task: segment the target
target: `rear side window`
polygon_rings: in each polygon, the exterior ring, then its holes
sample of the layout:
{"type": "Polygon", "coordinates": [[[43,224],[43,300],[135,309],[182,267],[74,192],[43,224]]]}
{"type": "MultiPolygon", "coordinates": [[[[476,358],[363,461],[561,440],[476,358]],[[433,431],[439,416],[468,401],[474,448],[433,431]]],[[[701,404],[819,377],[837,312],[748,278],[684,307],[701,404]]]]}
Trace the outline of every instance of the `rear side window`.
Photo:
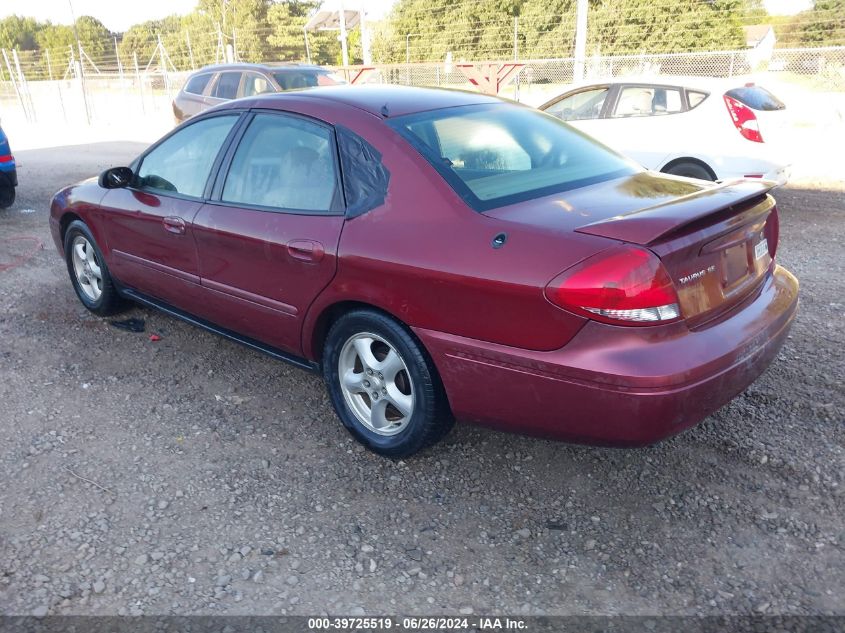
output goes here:
{"type": "Polygon", "coordinates": [[[708,93],[698,91],[688,90],[687,92],[687,96],[689,104],[689,109],[691,110],[699,105],[709,96],[708,93]]]}
{"type": "Polygon", "coordinates": [[[189,79],[184,89],[184,92],[197,95],[202,95],[212,76],[209,72],[204,74],[197,75],[189,79]]]}
{"type": "Polygon", "coordinates": [[[680,89],[655,86],[629,86],[622,89],[612,116],[614,118],[638,117],[647,116],[655,116],[680,112],[682,108],[680,89]]]}
{"type": "Polygon", "coordinates": [[[230,100],[236,98],[239,84],[241,79],[241,72],[223,72],[220,76],[214,89],[213,97],[230,100]]]}
{"type": "Polygon", "coordinates": [[[389,123],[418,150],[469,205],[481,211],[604,181],[637,171],[625,159],[569,126],[538,111],[527,108],[502,104],[454,107],[390,119],[389,123]]]}
{"type": "Polygon", "coordinates": [[[237,147],[222,193],[223,202],[280,209],[327,213],[331,210],[337,187],[336,170],[334,159],[336,154],[331,132],[323,126],[294,117],[271,114],[256,114],[237,147]]]}
{"type": "Polygon", "coordinates": [[[755,110],[762,111],[769,111],[782,110],[786,108],[785,104],[763,87],[751,85],[733,89],[726,92],[726,96],[732,97],[747,106],[755,110]]]}

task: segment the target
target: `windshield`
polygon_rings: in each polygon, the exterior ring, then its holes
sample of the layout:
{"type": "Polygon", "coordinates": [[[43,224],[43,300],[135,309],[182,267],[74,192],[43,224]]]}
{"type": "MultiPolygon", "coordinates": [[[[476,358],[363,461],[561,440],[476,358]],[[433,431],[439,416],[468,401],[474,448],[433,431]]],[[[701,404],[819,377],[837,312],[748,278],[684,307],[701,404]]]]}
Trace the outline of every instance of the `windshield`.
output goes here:
{"type": "Polygon", "coordinates": [[[595,183],[636,172],[637,168],[625,159],[584,134],[552,117],[531,108],[502,104],[465,106],[424,112],[391,120],[390,124],[412,144],[441,174],[453,188],[471,206],[480,211],[595,183]]]}

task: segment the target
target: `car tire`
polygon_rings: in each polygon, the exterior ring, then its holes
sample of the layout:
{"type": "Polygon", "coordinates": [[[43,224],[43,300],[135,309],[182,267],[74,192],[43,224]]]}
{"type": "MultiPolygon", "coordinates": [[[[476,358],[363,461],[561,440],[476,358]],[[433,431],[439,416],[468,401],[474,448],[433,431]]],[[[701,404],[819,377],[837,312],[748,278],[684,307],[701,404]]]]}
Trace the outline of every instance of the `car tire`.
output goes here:
{"type": "Polygon", "coordinates": [[[85,222],[77,220],[68,225],[64,238],[64,249],[67,268],[76,294],[86,308],[98,316],[106,316],[117,313],[126,308],[126,302],[118,293],[101,252],[85,222]]]}
{"type": "Polygon", "coordinates": [[[12,186],[0,186],[0,208],[6,208],[10,207],[14,204],[16,197],[16,189],[12,186]]]}
{"type": "Polygon", "coordinates": [[[406,328],[388,316],[372,310],[355,310],[344,315],[333,324],[327,335],[323,353],[323,374],[333,406],[343,425],[361,443],[371,451],[390,458],[407,457],[442,439],[455,424],[444,389],[432,362],[425,350],[406,328]]]}
{"type": "Polygon", "coordinates": [[[710,181],[714,181],[715,177],[704,165],[690,161],[683,161],[674,164],[662,171],[668,174],[710,181]]]}

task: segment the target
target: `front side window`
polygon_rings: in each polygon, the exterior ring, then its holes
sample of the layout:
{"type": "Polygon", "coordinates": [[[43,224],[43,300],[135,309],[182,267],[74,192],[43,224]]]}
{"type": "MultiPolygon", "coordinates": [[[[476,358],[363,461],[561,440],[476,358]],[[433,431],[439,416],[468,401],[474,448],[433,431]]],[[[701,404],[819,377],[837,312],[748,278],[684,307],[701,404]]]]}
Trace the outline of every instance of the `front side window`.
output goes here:
{"type": "Polygon", "coordinates": [[[222,99],[230,100],[236,98],[241,76],[241,72],[223,72],[218,79],[212,96],[222,99]]]}
{"type": "Polygon", "coordinates": [[[202,95],[212,76],[211,72],[203,74],[197,75],[189,79],[185,87],[184,92],[197,95],[202,95]]]}
{"type": "Polygon", "coordinates": [[[273,77],[283,90],[290,90],[321,86],[339,85],[345,83],[340,77],[332,73],[320,71],[313,71],[287,70],[273,73],[273,77]]]}
{"type": "Polygon", "coordinates": [[[546,112],[564,121],[583,120],[595,119],[600,117],[604,103],[608,93],[608,88],[598,88],[579,92],[564,98],[545,109],[546,112]]]}
{"type": "Polygon", "coordinates": [[[628,161],[587,136],[552,117],[528,108],[503,104],[456,107],[430,111],[389,120],[390,124],[413,145],[469,204],[478,210],[484,210],[603,181],[637,171],[628,161]]]}
{"type": "Polygon", "coordinates": [[[612,117],[617,118],[655,116],[681,112],[682,108],[680,89],[655,86],[628,86],[621,89],[612,117]]]}
{"type": "Polygon", "coordinates": [[[200,120],[179,130],[147,154],[143,159],[137,174],[137,184],[140,188],[164,192],[177,193],[185,196],[202,197],[214,161],[229,132],[237,120],[239,115],[224,115],[200,120]]]}
{"type": "Polygon", "coordinates": [[[257,113],[244,134],[235,153],[224,186],[221,198],[223,202],[285,210],[316,212],[329,212],[333,207],[337,185],[333,136],[330,130],[318,124],[291,116],[257,113]]]}
{"type": "Polygon", "coordinates": [[[245,97],[275,92],[275,90],[267,78],[261,75],[253,73],[246,73],[244,80],[243,96],[245,97]]]}

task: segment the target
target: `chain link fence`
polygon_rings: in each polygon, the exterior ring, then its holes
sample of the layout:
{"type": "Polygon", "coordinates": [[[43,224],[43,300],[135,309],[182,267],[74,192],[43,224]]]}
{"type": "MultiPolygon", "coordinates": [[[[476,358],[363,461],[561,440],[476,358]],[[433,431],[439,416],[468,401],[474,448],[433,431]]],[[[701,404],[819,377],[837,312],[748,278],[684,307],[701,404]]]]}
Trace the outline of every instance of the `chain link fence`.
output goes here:
{"type": "MultiPolygon", "coordinates": [[[[2,51],[0,62],[0,117],[32,124],[48,123],[74,125],[125,122],[144,117],[170,117],[172,99],[191,71],[177,71],[167,63],[166,53],[148,60],[114,58],[97,64],[72,50],[60,64],[43,54],[2,51]]],[[[753,74],[758,81],[774,78],[813,91],[845,94],[845,46],[820,48],[776,49],[764,60],[758,60],[747,50],[593,57],[585,59],[585,80],[644,75],[678,75],[708,77],[729,77],[753,74]]],[[[575,63],[573,58],[518,60],[523,65],[512,83],[501,90],[501,95],[536,105],[561,92],[573,82],[575,63]]],[[[473,89],[456,63],[413,63],[371,66],[366,82],[473,89]]],[[[337,69],[351,79],[362,67],[337,69]]],[[[492,64],[511,63],[507,60],[492,64]]]]}

